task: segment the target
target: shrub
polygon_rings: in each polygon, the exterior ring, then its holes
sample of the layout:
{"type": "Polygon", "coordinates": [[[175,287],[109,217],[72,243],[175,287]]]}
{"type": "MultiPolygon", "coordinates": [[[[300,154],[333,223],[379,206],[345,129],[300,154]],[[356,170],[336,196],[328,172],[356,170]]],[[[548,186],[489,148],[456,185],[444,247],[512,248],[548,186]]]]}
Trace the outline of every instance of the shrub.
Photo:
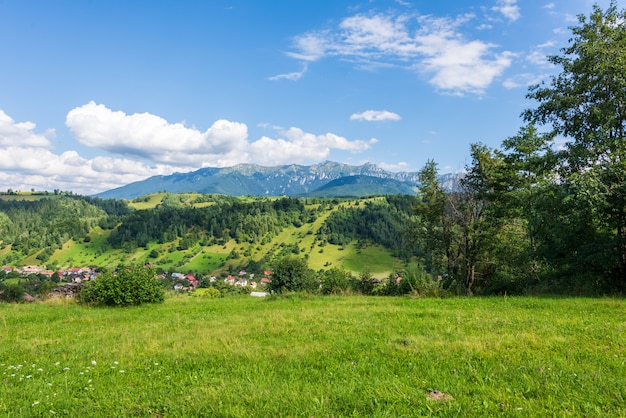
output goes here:
{"type": "Polygon", "coordinates": [[[350,273],[336,267],[334,267],[322,273],[322,281],[321,292],[324,294],[340,294],[345,292],[349,289],[350,285],[350,277],[351,279],[350,273]]]}
{"type": "Polygon", "coordinates": [[[104,272],[80,291],[80,300],[87,303],[94,303],[99,305],[116,306],[139,305],[146,303],[160,303],[164,301],[165,297],[165,293],[159,281],[156,276],[155,269],[151,267],[145,267],[137,265],[130,266],[121,266],[114,272],[104,272]]]}
{"type": "Polygon", "coordinates": [[[271,282],[269,286],[270,291],[280,293],[287,291],[312,291],[316,288],[315,274],[308,266],[306,260],[292,256],[289,256],[278,260],[274,265],[271,282]]]}
{"type": "Polygon", "coordinates": [[[214,287],[208,287],[203,295],[204,297],[209,298],[216,298],[223,297],[222,293],[217,289],[214,287]]]}
{"type": "Polygon", "coordinates": [[[0,287],[0,301],[5,302],[22,302],[26,299],[24,299],[25,290],[23,286],[18,284],[7,284],[0,287]]]}

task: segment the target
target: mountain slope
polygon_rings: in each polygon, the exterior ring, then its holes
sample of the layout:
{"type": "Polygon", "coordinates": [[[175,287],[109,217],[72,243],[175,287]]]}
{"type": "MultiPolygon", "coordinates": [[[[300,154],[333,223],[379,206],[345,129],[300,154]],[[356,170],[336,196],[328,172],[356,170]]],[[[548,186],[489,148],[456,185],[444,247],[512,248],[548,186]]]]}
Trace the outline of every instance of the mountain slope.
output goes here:
{"type": "Polygon", "coordinates": [[[316,190],[305,195],[307,197],[360,197],[374,195],[399,194],[416,195],[415,187],[411,187],[408,183],[392,179],[372,177],[373,176],[356,175],[343,177],[329,182],[316,190]]]}
{"type": "Polygon", "coordinates": [[[206,194],[223,194],[235,196],[255,195],[260,196],[297,196],[315,192],[317,196],[329,196],[318,190],[333,180],[351,176],[365,176],[373,178],[395,180],[397,183],[389,183],[390,189],[386,189],[384,183],[375,184],[371,181],[372,190],[368,192],[366,183],[345,184],[342,194],[356,196],[375,194],[391,194],[398,193],[397,189],[410,189],[416,185],[418,180],[418,173],[394,173],[386,171],[370,163],[359,166],[329,162],[309,166],[295,165],[268,167],[251,164],[242,164],[226,168],[205,168],[187,173],[177,173],[166,176],[156,176],[118,188],[103,192],[95,195],[102,198],[131,199],[148,194],[164,191],[175,193],[194,192],[206,194]],[[358,187],[358,191],[350,191],[350,187],[358,187]],[[403,183],[406,187],[400,187],[398,183],[403,183]]]}

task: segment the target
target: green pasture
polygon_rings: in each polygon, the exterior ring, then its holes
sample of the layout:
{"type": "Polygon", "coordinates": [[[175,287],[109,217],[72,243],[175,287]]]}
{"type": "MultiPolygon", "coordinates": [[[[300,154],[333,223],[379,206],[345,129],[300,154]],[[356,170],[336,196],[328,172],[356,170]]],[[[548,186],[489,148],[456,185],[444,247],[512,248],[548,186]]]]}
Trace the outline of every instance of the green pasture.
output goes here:
{"type": "Polygon", "coordinates": [[[626,416],[626,303],[623,299],[483,298],[418,299],[353,296],[333,297],[294,295],[282,298],[172,296],[163,304],[117,309],[88,307],[62,301],[0,306],[0,415],[9,417],[56,416],[140,416],[301,417],[422,416],[475,417],[485,416],[528,417],[552,416],[591,417],[626,416]]]}

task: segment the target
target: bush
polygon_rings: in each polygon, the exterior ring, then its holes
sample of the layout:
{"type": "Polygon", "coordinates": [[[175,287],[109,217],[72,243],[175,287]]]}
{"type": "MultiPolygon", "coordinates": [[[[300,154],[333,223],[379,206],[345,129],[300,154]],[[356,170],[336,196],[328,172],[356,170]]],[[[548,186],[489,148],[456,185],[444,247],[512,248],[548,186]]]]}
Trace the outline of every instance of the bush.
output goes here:
{"type": "Polygon", "coordinates": [[[100,305],[117,306],[140,305],[144,303],[160,303],[164,301],[165,297],[165,293],[156,275],[154,268],[134,265],[132,266],[121,266],[114,272],[107,272],[103,273],[81,290],[79,297],[82,302],[93,303],[100,305]]]}
{"type": "Polygon", "coordinates": [[[271,281],[269,284],[270,291],[280,293],[287,291],[313,291],[316,287],[315,274],[308,266],[305,259],[290,256],[278,260],[274,266],[271,281]]]}
{"type": "Polygon", "coordinates": [[[209,298],[216,298],[223,297],[222,293],[217,289],[214,287],[208,287],[203,295],[204,297],[209,298]]]}
{"type": "Polygon", "coordinates": [[[18,284],[9,284],[3,285],[0,289],[0,301],[5,302],[24,302],[24,298],[25,290],[23,286],[18,284]]]}
{"type": "Polygon", "coordinates": [[[334,267],[322,273],[322,281],[321,292],[324,294],[341,294],[346,292],[350,287],[350,282],[351,274],[337,267],[334,267]]]}

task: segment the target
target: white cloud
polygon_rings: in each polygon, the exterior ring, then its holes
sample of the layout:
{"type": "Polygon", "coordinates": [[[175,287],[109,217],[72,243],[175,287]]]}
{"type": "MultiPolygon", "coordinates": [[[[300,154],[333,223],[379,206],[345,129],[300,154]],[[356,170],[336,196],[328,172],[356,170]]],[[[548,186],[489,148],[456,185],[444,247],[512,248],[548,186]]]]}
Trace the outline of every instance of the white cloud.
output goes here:
{"type": "Polygon", "coordinates": [[[48,147],[51,145],[48,137],[54,137],[54,130],[50,130],[43,134],[36,133],[34,132],[36,125],[31,122],[25,122],[17,123],[4,112],[5,111],[0,110],[0,147],[9,147],[14,146],[25,147],[29,146],[42,147],[48,147]]]}
{"type": "Polygon", "coordinates": [[[409,165],[407,162],[389,163],[382,162],[377,164],[379,167],[385,170],[390,171],[407,171],[409,167],[409,165]]]}
{"type": "Polygon", "coordinates": [[[299,36],[294,39],[295,47],[299,51],[298,53],[290,52],[285,53],[289,56],[296,59],[306,61],[316,61],[324,56],[326,52],[326,45],[325,36],[323,32],[319,33],[312,33],[299,36]]]}
{"type": "Polygon", "coordinates": [[[50,190],[54,189],[69,190],[82,194],[89,194],[113,188],[159,174],[170,174],[174,171],[170,167],[160,166],[151,168],[140,162],[132,160],[100,157],[90,160],[83,158],[75,151],[66,151],[58,155],[43,147],[9,147],[0,149],[0,183],[9,185],[16,190],[29,190],[33,187],[37,190],[50,190]]]}
{"type": "Polygon", "coordinates": [[[361,113],[355,113],[350,116],[350,120],[378,121],[382,121],[387,120],[398,121],[402,119],[397,113],[391,112],[385,110],[381,111],[372,110],[368,110],[361,113]]]}
{"type": "Polygon", "coordinates": [[[517,4],[517,0],[498,0],[496,5],[491,9],[500,13],[511,22],[518,20],[521,16],[520,8],[517,4]]]}
{"type": "Polygon", "coordinates": [[[360,140],[350,141],[343,137],[330,133],[322,135],[317,135],[305,132],[298,128],[293,127],[280,133],[285,138],[272,139],[265,136],[258,140],[250,144],[250,151],[254,156],[257,163],[269,165],[319,161],[325,159],[329,156],[331,150],[334,149],[357,153],[368,149],[378,141],[375,138],[365,141],[360,140]]]}
{"type": "Polygon", "coordinates": [[[354,151],[361,151],[368,148],[371,142],[351,141],[333,134],[317,135],[302,132],[297,128],[291,128],[283,132],[286,138],[273,139],[264,137],[254,142],[248,142],[247,126],[241,123],[218,119],[208,130],[202,132],[194,128],[189,128],[179,123],[170,123],[160,117],[146,113],[128,115],[120,111],[112,111],[104,106],[91,102],[83,106],[73,109],[68,113],[66,123],[72,133],[82,144],[125,156],[149,160],[156,163],[178,166],[228,166],[243,162],[282,163],[286,161],[297,162],[305,160],[314,160],[328,156],[331,149],[354,151]]]}
{"type": "Polygon", "coordinates": [[[460,30],[461,26],[472,20],[474,16],[470,14],[462,15],[454,19],[404,14],[399,15],[387,14],[358,14],[344,19],[334,29],[308,33],[295,38],[295,52],[288,52],[288,56],[305,61],[313,61],[326,57],[332,57],[351,62],[359,69],[378,69],[382,67],[394,66],[430,75],[430,83],[443,92],[456,94],[471,93],[482,94],[487,87],[511,65],[511,52],[494,53],[495,45],[479,40],[467,39],[460,30]]]}
{"type": "Polygon", "coordinates": [[[531,52],[527,54],[526,59],[528,62],[536,66],[544,68],[549,68],[553,66],[548,60],[547,56],[549,55],[546,51],[553,47],[554,47],[555,43],[553,41],[549,41],[542,44],[536,46],[531,52]]]}
{"type": "Polygon", "coordinates": [[[247,128],[245,124],[223,120],[216,121],[210,128],[203,132],[193,128],[189,128],[180,123],[170,123],[161,117],[146,113],[129,115],[121,111],[113,111],[100,104],[90,103],[73,109],[67,114],[66,123],[72,134],[79,142],[87,146],[130,157],[147,159],[153,162],[177,166],[197,166],[203,163],[214,164],[221,160],[226,164],[231,160],[236,160],[238,155],[247,145],[247,128]]]}
{"type": "Polygon", "coordinates": [[[427,56],[418,66],[426,71],[435,75],[430,80],[438,89],[455,94],[470,93],[480,94],[499,76],[511,65],[513,54],[506,51],[486,59],[490,55],[489,51],[494,45],[479,41],[466,41],[457,33],[452,31],[454,27],[446,27],[450,23],[443,21],[435,21],[428,24],[442,28],[436,31],[429,30],[422,36],[422,49],[427,56]]]}
{"type": "Polygon", "coordinates": [[[67,112],[66,124],[76,139],[84,145],[109,152],[113,156],[101,156],[91,159],[84,158],[76,150],[54,153],[50,142],[45,135],[34,132],[35,124],[29,122],[17,123],[0,110],[0,183],[16,190],[50,190],[54,189],[69,190],[81,194],[90,194],[118,187],[156,175],[167,175],[176,172],[188,172],[205,166],[221,167],[250,162],[272,165],[289,163],[316,162],[327,158],[333,149],[357,153],[370,148],[377,140],[350,140],[331,133],[315,135],[294,127],[280,133],[280,138],[263,137],[253,143],[247,140],[247,125],[220,119],[204,132],[176,123],[172,124],[157,116],[148,113],[128,115],[91,102],[67,112]]]}
{"type": "Polygon", "coordinates": [[[521,73],[508,78],[503,82],[503,86],[508,89],[511,89],[523,87],[527,87],[531,85],[537,84],[547,77],[545,74],[521,73]]]}
{"type": "Polygon", "coordinates": [[[299,80],[305,74],[307,70],[307,65],[304,65],[302,70],[298,72],[294,72],[282,74],[279,74],[268,78],[269,80],[274,81],[284,79],[288,80],[295,81],[299,80]]]}
{"type": "Polygon", "coordinates": [[[539,50],[533,50],[526,57],[527,61],[537,66],[543,67],[547,67],[551,66],[550,62],[549,62],[545,53],[539,50]]]}

